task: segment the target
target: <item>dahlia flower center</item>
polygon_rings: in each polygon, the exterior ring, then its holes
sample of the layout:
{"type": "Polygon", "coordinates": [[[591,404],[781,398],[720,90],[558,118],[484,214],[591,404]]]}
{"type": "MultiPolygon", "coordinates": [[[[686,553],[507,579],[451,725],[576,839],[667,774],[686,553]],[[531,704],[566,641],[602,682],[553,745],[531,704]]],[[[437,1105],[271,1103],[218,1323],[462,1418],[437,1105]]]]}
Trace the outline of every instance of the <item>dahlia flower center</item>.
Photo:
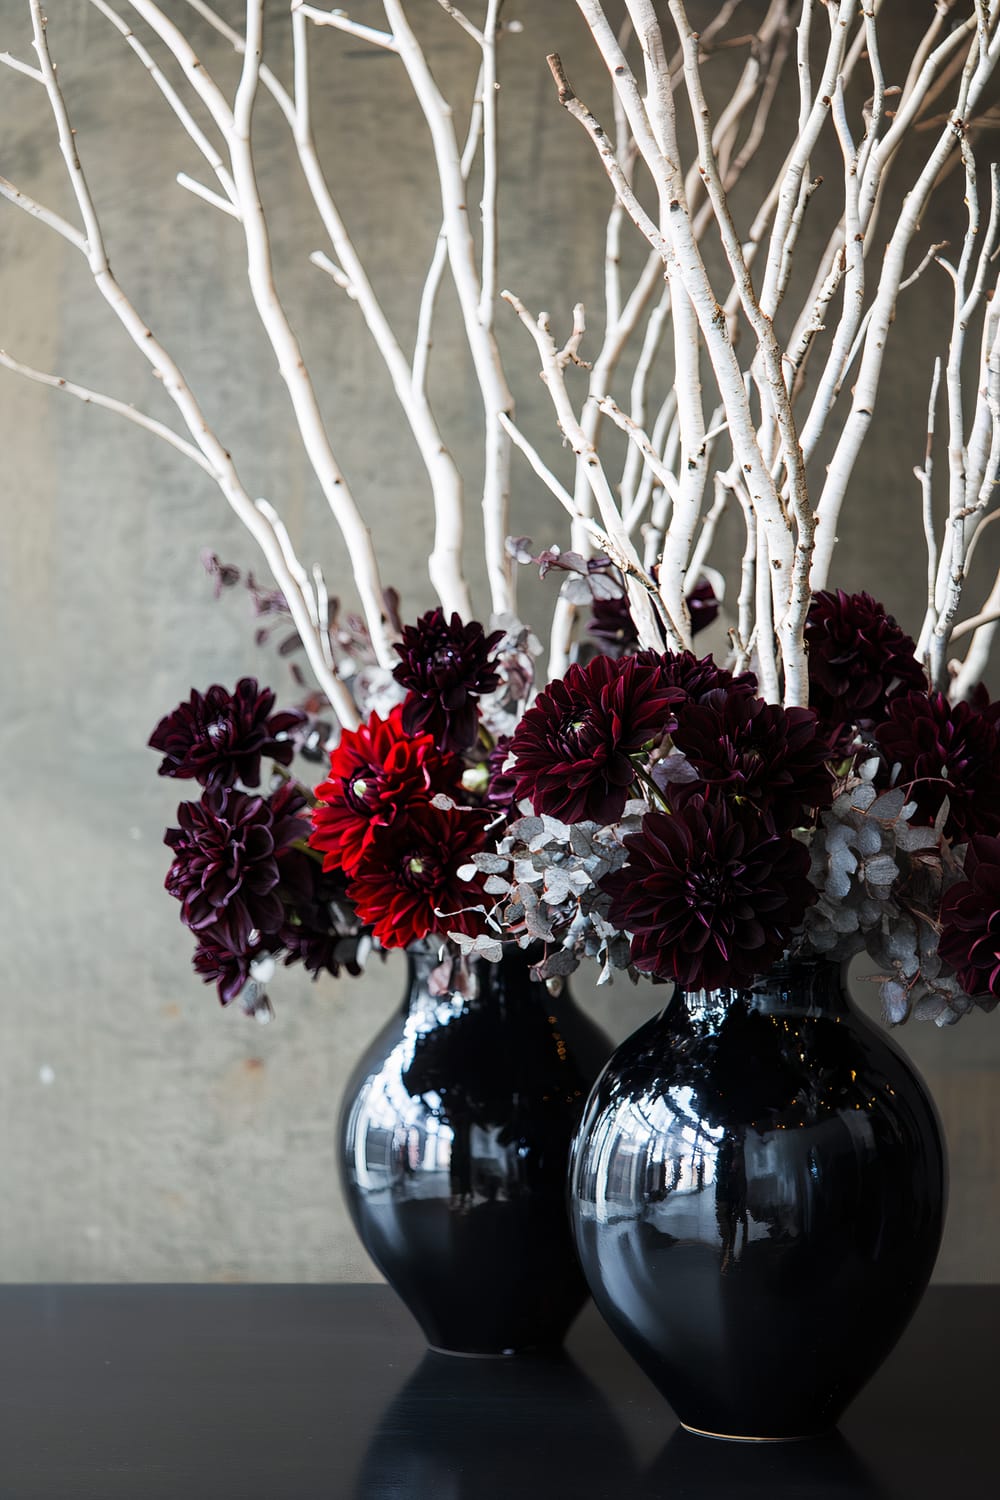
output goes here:
{"type": "Polygon", "coordinates": [[[368,812],[373,804],[375,791],[374,778],[370,778],[368,771],[362,771],[351,778],[347,787],[348,799],[357,811],[368,812]]]}
{"type": "Polygon", "coordinates": [[[561,740],[571,753],[579,748],[581,739],[587,728],[587,720],[583,717],[579,716],[564,720],[561,730],[561,740]]]}
{"type": "Polygon", "coordinates": [[[461,777],[463,789],[473,795],[484,795],[488,788],[490,776],[488,764],[481,763],[465,770],[461,777]]]}
{"type": "Polygon", "coordinates": [[[223,719],[217,719],[206,726],[206,732],[209,738],[214,741],[222,739],[225,737],[227,730],[227,722],[223,719]]]}
{"type": "Polygon", "coordinates": [[[696,897],[700,905],[705,906],[717,907],[725,902],[729,895],[728,871],[709,867],[703,869],[695,875],[692,883],[696,897]]]}
{"type": "Polygon", "coordinates": [[[458,653],[452,646],[447,645],[437,648],[434,652],[432,658],[432,664],[435,670],[447,670],[453,668],[459,659],[458,653]]]}
{"type": "Polygon", "coordinates": [[[427,850],[420,850],[411,853],[405,857],[402,863],[402,871],[404,883],[414,889],[422,890],[435,888],[439,884],[440,874],[438,861],[427,850]]]}

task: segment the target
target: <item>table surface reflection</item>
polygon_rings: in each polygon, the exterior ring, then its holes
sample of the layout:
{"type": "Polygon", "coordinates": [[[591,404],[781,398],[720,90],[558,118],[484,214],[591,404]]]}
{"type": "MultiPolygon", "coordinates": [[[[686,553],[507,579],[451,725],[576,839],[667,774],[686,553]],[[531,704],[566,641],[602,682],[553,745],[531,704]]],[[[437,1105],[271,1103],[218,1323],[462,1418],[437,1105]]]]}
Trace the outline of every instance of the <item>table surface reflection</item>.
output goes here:
{"type": "Polygon", "coordinates": [[[716,1443],[682,1432],[668,1407],[589,1307],[581,1314],[562,1357],[494,1361],[427,1354],[409,1315],[383,1286],[0,1286],[0,1495],[6,1500],[413,1500],[719,1500],[866,1497],[882,1500],[950,1495],[986,1500],[1000,1493],[995,1442],[1000,1391],[1000,1287],[934,1287],[894,1355],[847,1414],[838,1432],[822,1442],[774,1446],[716,1443]]]}

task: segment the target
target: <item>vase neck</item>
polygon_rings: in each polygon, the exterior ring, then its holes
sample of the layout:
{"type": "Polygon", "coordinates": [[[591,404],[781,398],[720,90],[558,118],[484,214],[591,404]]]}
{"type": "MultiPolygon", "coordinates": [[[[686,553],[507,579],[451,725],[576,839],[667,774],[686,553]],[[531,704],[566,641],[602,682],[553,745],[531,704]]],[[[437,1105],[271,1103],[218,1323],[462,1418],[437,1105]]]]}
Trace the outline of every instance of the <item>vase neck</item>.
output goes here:
{"type": "Polygon", "coordinates": [[[513,943],[505,944],[499,961],[494,964],[478,956],[463,961],[461,972],[449,974],[448,958],[440,942],[430,939],[407,949],[408,981],[404,1009],[411,1015],[423,1012],[440,1012],[441,1008],[466,1009],[485,1005],[501,1009],[525,1005],[544,1005],[548,997],[545,985],[530,976],[531,957],[513,943]]]}
{"type": "Polygon", "coordinates": [[[693,990],[677,989],[672,1005],[682,1006],[689,1015],[707,1020],[715,1016],[721,1020],[734,1006],[760,1013],[835,1017],[848,1014],[850,1001],[844,985],[841,965],[821,958],[789,958],[778,963],[766,974],[746,986],[693,990]]]}

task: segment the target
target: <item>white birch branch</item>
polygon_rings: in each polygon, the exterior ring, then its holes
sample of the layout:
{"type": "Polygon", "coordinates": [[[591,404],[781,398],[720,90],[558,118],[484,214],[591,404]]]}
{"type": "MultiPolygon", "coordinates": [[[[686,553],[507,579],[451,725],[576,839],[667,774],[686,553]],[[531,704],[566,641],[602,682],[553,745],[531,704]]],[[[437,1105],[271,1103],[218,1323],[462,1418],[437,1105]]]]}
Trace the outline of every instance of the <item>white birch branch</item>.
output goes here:
{"type": "Polygon", "coordinates": [[[393,52],[398,51],[392,34],[354,21],[339,10],[329,11],[304,3],[300,0],[291,0],[291,12],[317,25],[330,27],[393,52]]]}
{"type": "Polygon", "coordinates": [[[135,406],[58,376],[42,372],[12,357],[7,351],[0,349],[0,365],[34,382],[73,396],[84,403],[120,416],[162,440],[196,464],[214,479],[215,472],[211,463],[202,451],[164,423],[139,410],[135,406]]]}
{"type": "Polygon", "coordinates": [[[258,543],[279,586],[284,593],[316,678],[345,728],[357,724],[357,711],[345,686],[328,670],[314,629],[309,607],[286,563],[272,527],[258,511],[240,481],[231,456],[209,426],[180,369],[131,304],[111,272],[96,211],[77,152],[76,141],[48,47],[45,22],[39,0],[30,0],[34,42],[59,138],[60,149],[87,233],[78,246],[87,258],[95,284],[176,405],[194,441],[210,465],[214,477],[225,498],[258,543]]]}
{"type": "MultiPolygon", "coordinates": [[[[439,180],[448,257],[484,406],[485,432],[483,511],[486,558],[493,610],[496,614],[514,613],[514,588],[512,564],[507,552],[510,474],[510,438],[498,421],[501,413],[513,416],[514,403],[507,384],[491,321],[484,325],[480,315],[482,283],[476,262],[475,245],[468,214],[461,154],[455,134],[452,109],[442,96],[400,0],[383,0],[383,7],[403,63],[430,133],[439,180]]],[[[484,99],[484,126],[488,111],[484,99]]]]}
{"type": "Polygon", "coordinates": [[[544,312],[534,321],[521,300],[509,291],[503,291],[500,296],[511,305],[522,324],[533,337],[541,360],[542,376],[551,397],[560,428],[576,454],[584,459],[592,490],[608,541],[607,553],[625,575],[632,614],[642,645],[656,646],[661,638],[658,620],[651,598],[654,586],[645,571],[624,526],[598,453],[588,439],[573,409],[566,390],[563,368],[544,312]]]}
{"type": "MultiPolygon", "coordinates": [[[[963,130],[963,118],[975,108],[995,68],[998,46],[996,34],[980,55],[974,44],[965,65],[956,103],[917,180],[905,200],[888,245],[865,336],[860,370],[854,389],[851,411],[843,425],[816,510],[817,524],[811,583],[814,589],[826,588],[841,506],[874,411],[884,355],[908,249],[939,174],[963,130]]],[[[991,6],[991,24],[995,33],[996,3],[991,6]]]]}

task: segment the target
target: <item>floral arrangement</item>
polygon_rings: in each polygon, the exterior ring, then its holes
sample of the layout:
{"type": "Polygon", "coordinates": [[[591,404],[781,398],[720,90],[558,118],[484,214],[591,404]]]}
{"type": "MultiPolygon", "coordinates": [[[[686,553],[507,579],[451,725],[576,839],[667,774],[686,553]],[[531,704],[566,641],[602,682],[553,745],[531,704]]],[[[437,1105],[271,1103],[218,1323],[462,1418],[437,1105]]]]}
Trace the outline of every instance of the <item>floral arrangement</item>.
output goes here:
{"type": "Polygon", "coordinates": [[[434,610],[402,631],[393,678],[402,701],[342,735],[331,751],[328,775],[311,791],[284,770],[310,731],[306,712],[273,713],[274,697],[251,680],[193,695],[157,726],[149,743],[164,754],[161,774],[200,782],[202,799],[182,805],[166,840],[174,855],[166,883],[196,939],[195,968],[227,1003],[238,995],[251,1013],[269,1013],[263,985],[280,955],[313,971],[358,970],[363,953],[436,939],[454,953],[496,959],[505,940],[533,949],[535,974],[555,983],[589,956],[609,979],[616,967],[695,990],[750,983],[788,952],[843,960],[865,949],[879,961],[885,1015],[897,1023],[912,1014],[946,1023],[1000,1000],[1000,707],[982,691],[955,705],[930,689],[910,638],[869,595],[822,592],[808,612],[810,705],[786,707],[763,700],[753,672],[733,673],[706,656],[637,647],[625,612],[609,636],[606,609],[591,619],[594,654],[536,693],[518,673],[519,713],[511,736],[495,732],[510,719],[510,656],[504,635],[434,610]],[[262,758],[271,760],[278,785],[259,795],[262,758]]]}
{"type": "MultiPolygon", "coordinates": [[[[988,149],[1000,52],[1000,0],[941,0],[910,26],[912,7],[811,0],[719,5],[698,31],[683,0],[626,0],[620,27],[599,0],[575,0],[610,87],[604,123],[573,89],[560,54],[548,51],[554,101],[586,135],[609,188],[598,317],[571,302],[542,236],[537,252],[557,304],[554,318],[503,288],[504,162],[501,73],[527,30],[496,0],[469,16],[458,4],[364,0],[362,15],[289,0],[288,11],[247,0],[237,27],[205,0],[165,10],[153,0],[88,0],[110,45],[132,53],[202,167],[175,180],[217,222],[226,271],[246,267],[247,308],[275,357],[253,379],[275,375],[352,579],[357,616],[331,597],[321,565],[304,563],[275,503],[249,491],[212,391],[198,392],[155,327],[162,320],[117,278],[86,164],[87,134],[74,126],[41,0],[26,0],[26,36],[0,56],[19,88],[43,90],[78,223],[38,200],[28,182],[0,178],[0,195],[84,258],[95,289],[173,407],[173,422],[0,349],[0,366],[125,420],[163,443],[223,498],[256,542],[277,587],[253,590],[265,632],[289,622],[314,686],[302,719],[282,716],[252,680],[192,697],[154,732],[166,774],[200,781],[204,793],[178,815],[169,885],[198,941],[199,972],[254,1010],[276,956],[317,969],[357,965],[366,947],[452,934],[456,950],[491,957],[504,939],[542,946],[537,970],[555,981],[583,958],[695,987],[760,972],[784,950],[877,955],[887,1016],[951,1019],[998,996],[998,711],[981,685],[1000,623],[1000,572],[970,613],[962,590],[1000,512],[1000,172],[988,149]],[[426,571],[440,605],[406,628],[383,575],[364,504],[337,455],[333,417],[282,297],[282,253],[305,256],[353,306],[386,371],[426,489],[426,571]],[[441,211],[420,276],[410,232],[399,272],[414,305],[406,339],[387,313],[323,160],[348,151],[349,119],[334,146],[316,137],[310,90],[342,46],[376,49],[417,106],[441,211]],[[908,323],[924,277],[942,277],[948,328],[914,348],[913,512],[927,548],[926,607],[915,641],[869,596],[831,591],[838,529],[878,422],[887,348],[908,323]],[[490,603],[478,606],[465,573],[467,480],[454,459],[432,351],[450,277],[482,427],[481,544],[490,603]],[[553,422],[547,455],[519,422],[497,326],[502,316],[533,345],[553,422]],[[323,249],[278,232],[258,179],[271,160],[300,173],[323,249]],[[534,680],[539,643],[517,614],[517,567],[531,563],[561,579],[546,638],[547,686],[534,680]],[[511,521],[514,470],[567,526],[569,546],[533,547],[511,521]],[[434,70],[442,26],[469,65],[468,101],[445,97],[434,70]],[[933,195],[951,195],[955,248],[921,239],[933,195]],[[329,775],[313,791],[287,771],[296,748],[314,762],[330,746],[329,775]],[[720,662],[695,654],[695,631],[716,612],[720,662]],[[265,94],[288,157],[261,147],[265,94]],[[736,525],[739,557],[718,558],[722,518],[736,525]],[[640,265],[621,252],[634,231],[640,265]]],[[[197,296],[199,257],[185,248],[184,283],[197,296]]]]}
{"type": "Polygon", "coordinates": [[[480,626],[434,611],[404,630],[395,678],[405,696],[383,719],[373,710],[366,724],[344,732],[330,757],[328,777],[313,790],[287,772],[297,749],[309,751],[318,733],[307,711],[273,712],[275,696],[247,677],[230,693],[218,684],[182,703],[156,726],[149,744],[163,754],[160,775],[197,781],[204,789],[199,801],[182,803],[164,840],[174,853],[165,888],[181,902],[181,919],[198,940],[193,965],[206,982],[215,982],[223,1004],[239,997],[246,1012],[266,1019],[271,1013],[265,987],[280,956],[314,973],[358,972],[374,940],[382,949],[408,946],[452,925],[458,933],[472,931],[476,923],[465,908],[481,893],[479,876],[464,877],[469,858],[482,849],[496,792],[495,749],[482,720],[478,699],[500,687],[496,661],[503,631],[486,636],[480,626]],[[263,760],[270,760],[273,789],[260,793],[263,760]]]}

